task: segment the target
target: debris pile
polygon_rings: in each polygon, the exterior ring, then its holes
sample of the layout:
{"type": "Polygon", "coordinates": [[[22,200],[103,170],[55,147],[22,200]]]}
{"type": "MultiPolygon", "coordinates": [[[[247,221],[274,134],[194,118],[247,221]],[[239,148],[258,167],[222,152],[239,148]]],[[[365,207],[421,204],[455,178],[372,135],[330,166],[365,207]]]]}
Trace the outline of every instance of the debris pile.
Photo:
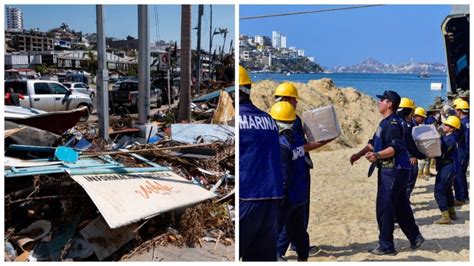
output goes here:
{"type": "Polygon", "coordinates": [[[138,129],[134,128],[137,119],[132,115],[110,116],[110,143],[100,140],[96,123],[80,123],[59,135],[33,127],[10,122],[5,135],[5,261],[106,261],[128,260],[157,246],[172,245],[180,247],[200,247],[204,241],[224,245],[234,245],[235,201],[234,197],[235,171],[234,127],[227,125],[234,123],[228,114],[233,112],[232,101],[220,99],[228,96],[222,91],[197,102],[193,117],[206,116],[205,120],[186,124],[173,124],[173,110],[155,115],[147,137],[139,137],[138,129]],[[223,111],[215,111],[220,104],[223,111]],[[219,123],[210,125],[211,120],[219,123]],[[20,138],[21,133],[28,138],[20,138]]]}

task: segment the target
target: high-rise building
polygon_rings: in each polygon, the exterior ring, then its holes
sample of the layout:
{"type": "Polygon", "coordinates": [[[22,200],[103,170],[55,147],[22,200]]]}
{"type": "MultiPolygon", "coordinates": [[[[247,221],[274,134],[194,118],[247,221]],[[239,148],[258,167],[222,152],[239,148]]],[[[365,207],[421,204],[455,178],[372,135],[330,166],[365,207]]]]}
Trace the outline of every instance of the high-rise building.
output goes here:
{"type": "Polygon", "coordinates": [[[275,48],[286,48],[287,46],[287,37],[278,32],[274,31],[272,31],[272,46],[275,48]]]}
{"type": "Polygon", "coordinates": [[[279,32],[273,31],[272,32],[272,46],[275,48],[280,48],[281,46],[281,34],[279,32]]]}
{"type": "Polygon", "coordinates": [[[263,45],[263,36],[259,35],[257,35],[256,37],[255,35],[255,40],[254,42],[258,45],[263,45]]]}
{"type": "Polygon", "coordinates": [[[272,46],[272,42],[270,37],[261,35],[256,35],[255,38],[255,44],[263,46],[272,46]]]}
{"type": "Polygon", "coordinates": [[[21,10],[16,8],[8,7],[6,8],[7,26],[7,30],[14,31],[22,31],[23,29],[23,14],[21,10]]]}
{"type": "Polygon", "coordinates": [[[281,48],[286,48],[287,46],[287,37],[283,35],[281,35],[281,39],[279,40],[281,40],[280,45],[281,48]]]}

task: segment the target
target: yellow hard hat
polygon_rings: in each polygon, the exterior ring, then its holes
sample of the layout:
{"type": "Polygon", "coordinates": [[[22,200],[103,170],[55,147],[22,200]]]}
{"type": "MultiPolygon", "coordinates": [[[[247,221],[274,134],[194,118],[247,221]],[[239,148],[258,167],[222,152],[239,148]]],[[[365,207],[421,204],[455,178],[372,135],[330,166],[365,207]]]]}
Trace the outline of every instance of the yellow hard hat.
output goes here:
{"type": "Polygon", "coordinates": [[[270,112],[271,117],[276,120],[281,121],[292,122],[296,119],[296,115],[295,111],[293,107],[289,102],[285,101],[281,101],[276,103],[271,107],[270,112]]]}
{"type": "Polygon", "coordinates": [[[466,101],[462,100],[456,104],[455,107],[456,110],[469,110],[469,103],[466,101]]]}
{"type": "Polygon", "coordinates": [[[411,98],[403,97],[400,101],[399,108],[408,108],[413,109],[415,108],[415,104],[414,104],[413,100],[409,99],[411,98]]]}
{"type": "Polygon", "coordinates": [[[453,101],[452,105],[455,109],[456,107],[456,105],[462,101],[464,100],[461,98],[457,98],[453,101]]]}
{"type": "Polygon", "coordinates": [[[449,116],[444,122],[444,124],[451,126],[457,129],[460,129],[461,124],[461,120],[456,116],[449,116]]]}
{"type": "Polygon", "coordinates": [[[416,107],[414,113],[414,115],[418,115],[426,118],[427,117],[426,112],[426,110],[422,107],[416,107]]]}
{"type": "Polygon", "coordinates": [[[286,82],[282,83],[275,89],[274,96],[279,97],[291,97],[298,98],[298,93],[296,88],[293,84],[286,82]]]}
{"type": "Polygon", "coordinates": [[[246,69],[239,65],[239,85],[241,86],[250,85],[252,82],[248,73],[246,69]]]}

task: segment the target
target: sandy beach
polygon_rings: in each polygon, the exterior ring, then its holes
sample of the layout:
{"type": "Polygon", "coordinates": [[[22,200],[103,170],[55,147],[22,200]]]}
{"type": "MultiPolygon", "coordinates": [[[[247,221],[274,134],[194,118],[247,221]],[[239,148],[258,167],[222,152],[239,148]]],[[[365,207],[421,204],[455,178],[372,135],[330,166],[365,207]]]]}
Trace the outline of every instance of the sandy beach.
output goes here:
{"type": "Polygon", "coordinates": [[[311,154],[315,167],[311,173],[312,183],[311,193],[310,222],[308,229],[311,244],[320,246],[323,251],[314,257],[310,257],[310,261],[360,261],[383,260],[408,261],[469,261],[469,204],[456,208],[458,220],[450,225],[434,225],[433,221],[439,218],[440,214],[433,193],[435,178],[430,178],[426,181],[422,179],[418,179],[411,199],[416,221],[426,240],[419,250],[411,250],[408,241],[397,225],[394,233],[396,249],[399,253],[395,256],[377,256],[369,254],[368,250],[377,246],[378,242],[378,232],[375,213],[376,184],[377,180],[375,173],[371,178],[367,177],[368,162],[360,160],[352,167],[349,162],[349,156],[358,150],[358,148],[323,152],[315,152],[311,154]]]}
{"type": "MultiPolygon", "coordinates": [[[[416,221],[426,241],[418,250],[411,250],[408,241],[396,224],[395,231],[395,245],[398,252],[397,256],[376,256],[366,252],[378,245],[378,231],[375,212],[376,184],[377,180],[376,173],[368,179],[367,174],[369,163],[363,158],[352,167],[349,162],[350,155],[358,151],[372,135],[381,117],[378,113],[376,100],[351,88],[336,88],[331,80],[323,79],[306,83],[296,83],[300,97],[297,109],[298,115],[306,110],[331,104],[334,105],[342,130],[342,136],[322,149],[311,153],[315,167],[311,172],[312,179],[310,217],[308,229],[311,244],[319,246],[323,251],[308,259],[312,261],[454,261],[469,261],[469,204],[456,208],[458,220],[449,225],[434,225],[433,221],[441,217],[433,193],[435,178],[431,177],[426,181],[422,179],[418,180],[411,199],[416,221]]],[[[257,106],[267,111],[274,101],[272,94],[278,83],[271,81],[262,81],[255,84],[252,89],[252,99],[257,106]]],[[[291,261],[296,260],[295,252],[287,252],[287,258],[291,261]]]]}

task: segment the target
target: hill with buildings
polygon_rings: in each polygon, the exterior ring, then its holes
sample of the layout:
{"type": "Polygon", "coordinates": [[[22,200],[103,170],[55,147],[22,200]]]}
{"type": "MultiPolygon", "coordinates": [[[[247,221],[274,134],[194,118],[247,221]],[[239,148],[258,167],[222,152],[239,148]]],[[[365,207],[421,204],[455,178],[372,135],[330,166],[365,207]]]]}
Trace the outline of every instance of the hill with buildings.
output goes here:
{"type": "Polygon", "coordinates": [[[362,61],[361,63],[350,66],[337,66],[332,69],[333,72],[344,73],[396,73],[425,74],[446,74],[447,69],[445,64],[437,63],[430,63],[412,62],[397,64],[390,64],[382,63],[373,58],[369,58],[362,61]]]}
{"type": "Polygon", "coordinates": [[[239,54],[240,64],[251,71],[264,72],[276,72],[283,73],[287,72],[298,73],[313,73],[325,71],[322,67],[314,61],[314,57],[306,56],[304,50],[291,46],[287,48],[287,37],[280,33],[273,30],[271,37],[260,35],[255,36],[241,35],[239,37],[239,54]]]}

